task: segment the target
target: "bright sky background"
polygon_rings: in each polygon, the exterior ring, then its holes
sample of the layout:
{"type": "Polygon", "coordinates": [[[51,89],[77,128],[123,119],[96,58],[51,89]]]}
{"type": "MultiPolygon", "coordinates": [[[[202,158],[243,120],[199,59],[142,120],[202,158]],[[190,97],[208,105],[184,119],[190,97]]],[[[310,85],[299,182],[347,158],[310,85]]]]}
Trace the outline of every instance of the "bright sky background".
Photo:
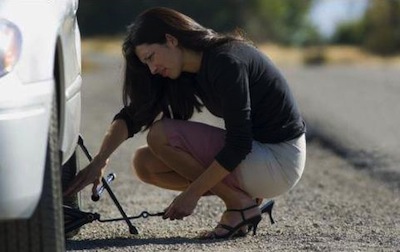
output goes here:
{"type": "Polygon", "coordinates": [[[320,30],[322,35],[328,37],[334,33],[336,25],[343,21],[347,21],[361,17],[365,10],[368,4],[368,0],[316,0],[314,6],[311,11],[310,15],[311,19],[320,30]]]}

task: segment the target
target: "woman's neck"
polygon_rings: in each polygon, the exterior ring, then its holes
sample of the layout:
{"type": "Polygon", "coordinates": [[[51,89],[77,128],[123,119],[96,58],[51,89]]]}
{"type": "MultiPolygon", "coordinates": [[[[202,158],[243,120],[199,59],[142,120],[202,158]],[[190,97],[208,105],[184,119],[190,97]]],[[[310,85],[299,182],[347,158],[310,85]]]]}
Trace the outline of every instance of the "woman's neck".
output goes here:
{"type": "Polygon", "coordinates": [[[186,49],[184,49],[183,52],[183,69],[181,69],[185,72],[192,73],[196,73],[200,70],[202,59],[203,54],[202,52],[198,52],[186,49]]]}

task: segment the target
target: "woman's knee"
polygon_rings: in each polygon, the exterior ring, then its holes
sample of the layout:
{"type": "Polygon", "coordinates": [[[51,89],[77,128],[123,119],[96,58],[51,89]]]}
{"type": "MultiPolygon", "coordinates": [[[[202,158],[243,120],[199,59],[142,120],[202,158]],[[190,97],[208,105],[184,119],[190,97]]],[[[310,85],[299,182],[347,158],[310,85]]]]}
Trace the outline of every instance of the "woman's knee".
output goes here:
{"type": "Polygon", "coordinates": [[[139,179],[145,182],[150,182],[151,178],[151,174],[148,167],[149,167],[150,158],[151,152],[148,147],[143,147],[138,149],[137,149],[133,157],[132,164],[132,168],[134,172],[135,172],[139,179]]]}
{"type": "Polygon", "coordinates": [[[157,153],[160,147],[168,143],[168,141],[164,131],[163,122],[162,120],[161,120],[154,123],[149,130],[147,137],[147,142],[149,147],[153,152],[157,153]]]}

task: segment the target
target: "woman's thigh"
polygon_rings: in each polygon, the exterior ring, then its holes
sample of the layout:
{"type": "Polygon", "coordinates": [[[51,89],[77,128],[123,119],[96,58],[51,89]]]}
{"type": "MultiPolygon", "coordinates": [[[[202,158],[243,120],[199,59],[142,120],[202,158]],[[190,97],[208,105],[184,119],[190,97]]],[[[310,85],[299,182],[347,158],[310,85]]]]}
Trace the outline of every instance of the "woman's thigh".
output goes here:
{"type": "MultiPolygon", "coordinates": [[[[178,148],[188,153],[204,167],[204,169],[208,168],[215,159],[215,157],[225,144],[225,130],[217,127],[197,122],[177,120],[167,119],[163,119],[163,127],[169,143],[172,147],[178,148]]],[[[243,190],[240,185],[237,177],[238,173],[234,171],[224,178],[222,182],[232,188],[243,190]]]]}
{"type": "Polygon", "coordinates": [[[170,168],[163,163],[160,159],[156,157],[148,146],[140,146],[136,151],[133,157],[133,167],[137,170],[145,170],[141,172],[144,172],[159,173],[171,171],[171,168],[170,168]]]}
{"type": "Polygon", "coordinates": [[[163,119],[162,122],[165,134],[168,140],[169,145],[173,147],[178,148],[190,154],[205,168],[209,166],[213,161],[216,155],[224,146],[225,130],[209,125],[197,122],[179,120],[163,119]]]}

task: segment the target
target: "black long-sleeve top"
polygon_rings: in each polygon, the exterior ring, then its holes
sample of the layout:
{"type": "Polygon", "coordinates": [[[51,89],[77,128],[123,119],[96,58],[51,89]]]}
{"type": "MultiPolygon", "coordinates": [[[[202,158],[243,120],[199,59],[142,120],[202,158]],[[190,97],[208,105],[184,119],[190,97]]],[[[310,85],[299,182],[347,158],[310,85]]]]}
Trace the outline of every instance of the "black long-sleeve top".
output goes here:
{"type": "MultiPolygon", "coordinates": [[[[213,114],[224,119],[226,131],[225,145],[215,158],[219,164],[229,171],[235,169],[251,150],[253,140],[265,143],[277,143],[289,140],[299,136],[306,131],[305,124],[300,114],[298,107],[286,81],[280,72],[266,56],[253,46],[238,42],[234,42],[204,51],[200,69],[196,76],[194,84],[198,95],[208,110],[213,114]]],[[[115,118],[123,118],[127,123],[130,136],[139,131],[140,127],[136,125],[126,111],[130,107],[125,107],[115,118]]]]}

